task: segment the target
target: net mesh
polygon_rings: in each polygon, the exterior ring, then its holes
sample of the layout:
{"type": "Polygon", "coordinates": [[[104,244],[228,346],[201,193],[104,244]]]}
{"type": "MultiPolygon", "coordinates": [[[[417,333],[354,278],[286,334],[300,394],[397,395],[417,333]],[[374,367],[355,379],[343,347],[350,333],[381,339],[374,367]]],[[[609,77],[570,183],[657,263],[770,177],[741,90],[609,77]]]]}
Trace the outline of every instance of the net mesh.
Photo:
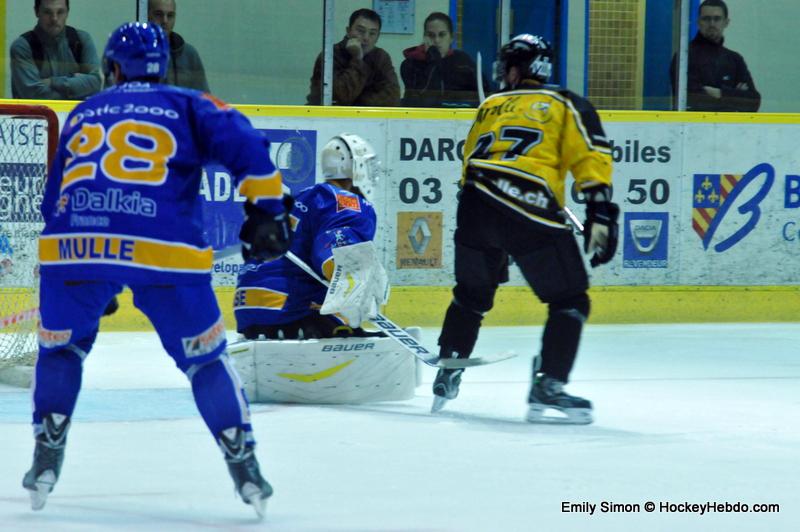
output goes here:
{"type": "Polygon", "coordinates": [[[9,366],[30,365],[34,363],[37,351],[36,329],[38,322],[38,237],[43,227],[43,221],[39,212],[47,170],[49,147],[49,135],[57,132],[49,131],[49,123],[45,116],[22,115],[0,106],[0,370],[9,366]]]}

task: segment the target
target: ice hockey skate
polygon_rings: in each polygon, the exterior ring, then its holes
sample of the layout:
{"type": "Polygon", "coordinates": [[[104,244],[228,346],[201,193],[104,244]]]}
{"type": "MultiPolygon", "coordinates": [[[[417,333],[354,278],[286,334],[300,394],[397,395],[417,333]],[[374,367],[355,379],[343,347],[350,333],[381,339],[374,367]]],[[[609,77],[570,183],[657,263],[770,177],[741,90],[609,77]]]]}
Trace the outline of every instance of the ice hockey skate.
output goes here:
{"type": "Polygon", "coordinates": [[[33,463],[31,468],[25,475],[23,479],[23,487],[30,491],[31,506],[32,510],[37,511],[44,508],[48,496],[58,479],[63,461],[66,442],[66,437],[70,422],[68,417],[60,414],[48,414],[44,419],[42,425],[42,432],[36,436],[36,440],[33,463]]]}
{"type": "Polygon", "coordinates": [[[461,380],[463,369],[440,369],[437,374],[433,386],[434,399],[430,413],[435,413],[443,409],[447,402],[457,397],[461,380]]]}
{"type": "Polygon", "coordinates": [[[589,424],[593,422],[591,402],[585,399],[570,395],[563,391],[564,383],[544,373],[536,373],[529,396],[529,409],[525,420],[531,423],[564,424],[589,424]],[[556,410],[559,414],[553,415],[552,410],[556,410]]]}
{"type": "Polygon", "coordinates": [[[261,475],[258,462],[253,448],[245,445],[245,433],[239,428],[233,427],[222,432],[219,439],[219,443],[225,454],[225,459],[237,492],[245,503],[253,506],[259,518],[264,518],[267,500],[273,493],[272,487],[261,475]]]}

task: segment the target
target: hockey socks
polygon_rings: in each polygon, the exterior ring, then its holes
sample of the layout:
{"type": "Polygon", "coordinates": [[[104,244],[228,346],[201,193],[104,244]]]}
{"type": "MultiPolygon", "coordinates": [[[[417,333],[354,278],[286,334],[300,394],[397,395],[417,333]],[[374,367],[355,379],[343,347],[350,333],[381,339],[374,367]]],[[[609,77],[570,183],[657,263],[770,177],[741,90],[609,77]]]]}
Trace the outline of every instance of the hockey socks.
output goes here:
{"type": "Polygon", "coordinates": [[[244,428],[249,444],[253,443],[250,424],[249,406],[238,375],[230,363],[227,354],[223,354],[220,358],[201,366],[193,366],[186,372],[190,379],[196,404],[201,415],[212,434],[216,437],[225,429],[236,426],[244,428]]]}

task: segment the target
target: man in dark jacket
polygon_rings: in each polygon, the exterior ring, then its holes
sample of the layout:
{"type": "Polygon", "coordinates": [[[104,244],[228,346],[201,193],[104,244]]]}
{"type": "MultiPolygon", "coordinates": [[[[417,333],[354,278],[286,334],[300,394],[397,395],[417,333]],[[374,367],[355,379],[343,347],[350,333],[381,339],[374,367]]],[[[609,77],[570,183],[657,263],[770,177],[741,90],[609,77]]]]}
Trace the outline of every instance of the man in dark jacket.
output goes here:
{"type": "Polygon", "coordinates": [[[66,25],[69,12],[69,0],[35,0],[34,9],[38,22],[34,29],[22,35],[13,42],[10,49],[12,88],[13,98],[64,100],[82,100],[101,90],[100,64],[92,37],[86,32],[66,25]]]}
{"type": "Polygon", "coordinates": [[[166,80],[167,84],[198,90],[210,93],[202,61],[196,49],[184,40],[182,36],[173,31],[176,19],[176,0],[148,0],[148,21],[157,24],[165,31],[169,40],[170,48],[170,55],[166,80]]]}
{"type": "MultiPolygon", "coordinates": [[[[687,87],[687,111],[737,112],[757,112],[760,106],[761,96],[757,90],[743,57],[739,54],[722,46],[724,42],[723,34],[729,23],[727,4],[722,0],[705,0],[699,7],[698,33],[690,44],[687,87]]],[[[674,96],[677,89],[677,72],[676,57],[673,58],[670,70],[674,96]]]]}
{"type": "MultiPolygon", "coordinates": [[[[345,38],[333,47],[333,104],[351,106],[398,106],[400,102],[400,89],[399,82],[390,57],[386,51],[375,46],[380,35],[381,23],[380,17],[375,11],[368,9],[359,9],[351,14],[345,38]]],[[[310,92],[307,97],[307,104],[319,106],[322,102],[322,53],[316,59],[310,85],[310,92]]]]}

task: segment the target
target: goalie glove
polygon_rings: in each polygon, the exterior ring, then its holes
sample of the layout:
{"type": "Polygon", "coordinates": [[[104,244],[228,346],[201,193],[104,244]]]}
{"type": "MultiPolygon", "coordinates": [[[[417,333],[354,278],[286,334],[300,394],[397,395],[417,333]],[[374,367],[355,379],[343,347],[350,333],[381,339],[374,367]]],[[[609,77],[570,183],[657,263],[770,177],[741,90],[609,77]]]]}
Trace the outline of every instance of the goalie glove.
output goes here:
{"type": "Polygon", "coordinates": [[[593,267],[610,262],[615,254],[618,242],[618,218],[620,210],[617,204],[611,202],[611,192],[608,187],[604,186],[584,191],[587,200],[586,219],[583,232],[584,240],[584,251],[592,256],[590,263],[593,267]]]}
{"type": "Polygon", "coordinates": [[[385,270],[378,260],[373,242],[369,241],[333,248],[334,270],[324,302],[320,310],[320,314],[339,314],[347,320],[350,326],[357,327],[365,320],[376,317],[388,299],[389,287],[388,277],[385,270]]]}
{"type": "Polygon", "coordinates": [[[276,215],[271,215],[263,211],[248,201],[244,203],[245,218],[240,230],[239,238],[242,243],[242,256],[245,261],[252,259],[261,262],[269,261],[279,258],[287,252],[290,246],[292,233],[289,224],[289,212],[293,204],[293,197],[284,194],[283,201],[284,210],[276,215]]]}

